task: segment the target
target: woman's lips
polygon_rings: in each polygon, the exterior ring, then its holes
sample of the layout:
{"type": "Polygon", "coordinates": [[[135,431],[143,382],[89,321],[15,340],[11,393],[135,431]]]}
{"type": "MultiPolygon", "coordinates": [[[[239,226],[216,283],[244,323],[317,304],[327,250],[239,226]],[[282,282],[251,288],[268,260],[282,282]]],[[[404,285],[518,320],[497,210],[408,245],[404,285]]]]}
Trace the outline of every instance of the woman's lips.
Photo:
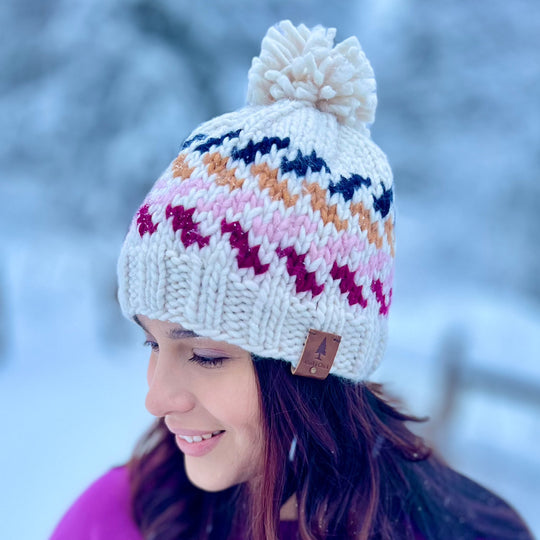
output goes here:
{"type": "MultiPolygon", "coordinates": [[[[202,438],[202,435],[196,436],[195,442],[189,442],[183,438],[183,433],[182,436],[177,433],[175,435],[175,439],[178,447],[184,454],[195,457],[200,457],[206,455],[215,448],[220,441],[225,432],[223,430],[218,432],[214,432],[210,438],[202,438]],[[196,440],[200,438],[201,440],[196,440]]],[[[190,439],[195,438],[192,435],[190,439]]]]}

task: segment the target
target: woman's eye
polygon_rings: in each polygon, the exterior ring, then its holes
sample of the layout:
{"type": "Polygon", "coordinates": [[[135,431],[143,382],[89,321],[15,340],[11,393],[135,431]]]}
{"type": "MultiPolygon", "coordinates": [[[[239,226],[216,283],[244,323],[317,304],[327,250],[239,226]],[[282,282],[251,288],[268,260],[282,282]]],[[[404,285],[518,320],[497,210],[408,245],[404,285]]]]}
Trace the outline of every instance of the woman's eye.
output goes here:
{"type": "Polygon", "coordinates": [[[218,368],[222,366],[226,358],[222,357],[206,357],[200,356],[196,354],[192,354],[194,355],[189,359],[190,362],[194,362],[204,367],[209,368],[218,368]]]}
{"type": "Polygon", "coordinates": [[[149,340],[147,340],[144,342],[144,346],[150,347],[153,352],[157,352],[159,349],[159,347],[157,343],[153,341],[149,340]]]}

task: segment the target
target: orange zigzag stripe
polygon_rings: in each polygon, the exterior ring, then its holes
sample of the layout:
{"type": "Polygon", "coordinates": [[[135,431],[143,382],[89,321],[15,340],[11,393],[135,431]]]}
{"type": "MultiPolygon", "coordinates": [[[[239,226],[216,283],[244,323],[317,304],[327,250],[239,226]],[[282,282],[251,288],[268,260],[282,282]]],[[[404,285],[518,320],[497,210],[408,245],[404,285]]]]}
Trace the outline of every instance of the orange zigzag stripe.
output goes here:
{"type": "Polygon", "coordinates": [[[332,222],[338,231],[345,230],[348,228],[348,220],[339,218],[337,211],[337,205],[328,205],[326,202],[326,191],[316,183],[311,183],[309,184],[303,181],[302,185],[305,192],[310,193],[311,197],[311,206],[314,211],[319,211],[322,219],[325,225],[332,222]]]}
{"type": "Polygon", "coordinates": [[[387,238],[388,243],[390,247],[392,257],[396,256],[395,255],[395,251],[394,234],[393,235],[394,229],[394,225],[392,220],[389,219],[385,222],[384,227],[387,238]]]}
{"type": "Polygon", "coordinates": [[[287,208],[294,206],[298,200],[299,195],[291,195],[288,190],[286,181],[279,182],[277,178],[278,174],[278,169],[271,169],[265,162],[260,164],[251,166],[251,173],[259,176],[259,186],[261,190],[268,188],[271,198],[275,201],[282,200],[287,208]]]}
{"type": "Polygon", "coordinates": [[[240,188],[243,186],[245,179],[238,179],[235,174],[236,172],[236,167],[228,169],[227,164],[230,158],[221,156],[219,152],[205,154],[203,161],[207,168],[209,174],[217,174],[215,182],[219,185],[226,185],[232,190],[240,188]]]}
{"type": "MultiPolygon", "coordinates": [[[[299,199],[299,195],[291,195],[287,188],[287,181],[278,181],[278,169],[271,169],[267,163],[251,164],[250,172],[254,175],[259,177],[259,186],[261,190],[268,188],[270,197],[275,201],[283,201],[287,208],[294,206],[299,199]]],[[[311,206],[314,211],[319,211],[324,224],[332,223],[338,231],[346,230],[348,226],[348,220],[340,218],[337,213],[337,205],[328,205],[326,201],[326,191],[317,184],[303,181],[302,185],[305,192],[311,195],[311,206]]],[[[216,184],[228,186],[231,191],[242,187],[246,179],[238,179],[235,174],[236,168],[227,168],[229,157],[224,157],[218,152],[204,154],[203,160],[209,174],[216,174],[216,184]]],[[[353,216],[359,215],[359,224],[362,231],[367,233],[368,241],[381,250],[383,238],[379,233],[378,224],[370,221],[370,211],[360,202],[351,205],[350,209],[353,216]]],[[[189,167],[186,162],[186,155],[179,155],[173,163],[172,171],[174,177],[189,178],[196,167],[189,167]]],[[[389,218],[384,225],[384,232],[393,257],[395,254],[393,228],[393,222],[389,218]]]]}
{"type": "Polygon", "coordinates": [[[189,167],[186,162],[186,155],[181,154],[173,161],[172,168],[172,173],[174,178],[180,177],[185,180],[191,177],[191,175],[195,169],[194,167],[189,167]]]}

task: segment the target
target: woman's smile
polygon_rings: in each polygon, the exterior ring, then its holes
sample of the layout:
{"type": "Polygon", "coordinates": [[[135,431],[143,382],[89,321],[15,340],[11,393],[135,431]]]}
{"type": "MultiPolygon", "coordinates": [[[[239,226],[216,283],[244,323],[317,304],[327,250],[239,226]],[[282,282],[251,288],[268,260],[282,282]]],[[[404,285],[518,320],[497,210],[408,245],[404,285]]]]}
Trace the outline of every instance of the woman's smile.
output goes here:
{"type": "Polygon", "coordinates": [[[216,432],[209,433],[205,433],[201,435],[187,436],[189,435],[177,435],[177,437],[186,441],[189,443],[196,443],[204,441],[202,440],[207,440],[219,434],[225,432],[223,431],[214,431],[216,432]]]}
{"type": "Polygon", "coordinates": [[[210,431],[186,429],[177,428],[170,424],[167,417],[165,417],[165,423],[170,431],[175,435],[176,442],[179,448],[184,454],[196,457],[200,457],[213,450],[219,441],[221,435],[225,433],[225,430],[218,430],[210,431]]]}
{"type": "Polygon", "coordinates": [[[222,431],[215,434],[211,434],[209,438],[203,439],[197,436],[197,441],[190,437],[186,437],[176,436],[176,443],[180,450],[186,455],[194,457],[201,457],[212,451],[219,443],[225,432],[222,431]],[[187,440],[191,438],[191,441],[187,440]]]}

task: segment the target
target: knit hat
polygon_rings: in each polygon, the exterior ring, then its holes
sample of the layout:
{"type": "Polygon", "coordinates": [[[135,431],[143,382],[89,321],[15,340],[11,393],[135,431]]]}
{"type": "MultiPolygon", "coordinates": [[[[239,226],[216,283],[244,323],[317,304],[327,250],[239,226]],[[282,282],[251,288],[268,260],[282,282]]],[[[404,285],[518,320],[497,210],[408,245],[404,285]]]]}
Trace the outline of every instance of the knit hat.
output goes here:
{"type": "Polygon", "coordinates": [[[203,336],[236,344],[256,355],[298,363],[310,329],[336,334],[342,338],[330,373],[356,381],[364,379],[377,367],[385,349],[388,313],[392,291],[394,248],[393,176],[385,155],[371,140],[368,124],[374,121],[376,102],[374,73],[356,38],[352,37],[334,46],[335,29],[297,27],[285,20],[269,30],[262,43],[260,56],[253,59],[249,75],[247,107],[215,118],[197,127],[183,144],[179,154],[153,186],[133,220],[121,251],[118,265],[120,305],[127,318],[137,315],[177,323],[203,336]]]}

